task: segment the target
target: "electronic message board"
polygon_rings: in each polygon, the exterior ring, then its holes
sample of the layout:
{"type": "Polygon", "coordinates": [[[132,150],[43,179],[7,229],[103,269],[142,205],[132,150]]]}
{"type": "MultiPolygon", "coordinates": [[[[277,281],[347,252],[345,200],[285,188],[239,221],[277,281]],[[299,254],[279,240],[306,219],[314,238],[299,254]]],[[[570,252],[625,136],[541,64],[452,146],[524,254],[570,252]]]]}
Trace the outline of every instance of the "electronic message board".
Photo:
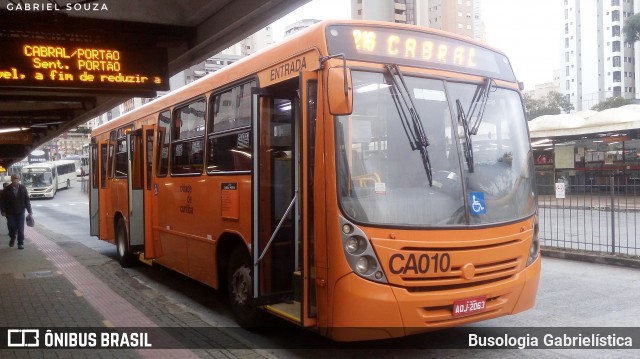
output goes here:
{"type": "Polygon", "coordinates": [[[142,45],[84,43],[78,42],[31,39],[1,39],[0,44],[2,55],[0,59],[0,87],[40,88],[81,89],[117,92],[144,92],[169,90],[169,86],[166,49],[142,45]]]}
{"type": "Polygon", "coordinates": [[[510,81],[515,81],[514,73],[506,56],[500,53],[478,45],[458,39],[437,34],[405,29],[394,29],[382,26],[332,25],[327,28],[327,41],[330,54],[344,54],[349,59],[380,62],[439,69],[473,74],[510,81]]]}

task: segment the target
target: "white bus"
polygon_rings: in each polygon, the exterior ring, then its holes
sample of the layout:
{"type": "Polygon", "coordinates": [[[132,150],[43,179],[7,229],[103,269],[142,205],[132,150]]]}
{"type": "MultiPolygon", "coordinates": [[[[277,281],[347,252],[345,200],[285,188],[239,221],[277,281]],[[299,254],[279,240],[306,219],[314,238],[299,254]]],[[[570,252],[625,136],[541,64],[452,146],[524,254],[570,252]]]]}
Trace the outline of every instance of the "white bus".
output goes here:
{"type": "Polygon", "coordinates": [[[68,188],[71,186],[71,181],[76,178],[76,163],[72,160],[58,160],[60,161],[45,162],[28,165],[22,168],[22,182],[27,188],[30,198],[53,198],[59,188],[65,187],[68,188]]]}
{"type": "Polygon", "coordinates": [[[74,155],[68,156],[64,159],[67,160],[71,160],[75,161],[76,167],[76,176],[80,179],[83,175],[86,176],[88,175],[88,154],[84,154],[82,155],[74,155]]]}

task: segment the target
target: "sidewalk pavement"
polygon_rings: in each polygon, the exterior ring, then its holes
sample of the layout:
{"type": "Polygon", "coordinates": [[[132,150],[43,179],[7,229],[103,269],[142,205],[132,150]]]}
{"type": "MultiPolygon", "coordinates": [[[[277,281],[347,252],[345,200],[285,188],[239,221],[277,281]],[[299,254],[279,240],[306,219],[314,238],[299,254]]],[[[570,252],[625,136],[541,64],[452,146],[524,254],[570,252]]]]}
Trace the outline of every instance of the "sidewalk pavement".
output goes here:
{"type": "MultiPolygon", "coordinates": [[[[610,210],[612,203],[611,193],[570,193],[565,195],[565,198],[558,198],[554,195],[538,195],[538,205],[542,208],[566,208],[586,210],[610,210]]],[[[613,200],[613,205],[618,212],[640,212],[640,196],[631,195],[627,196],[617,194],[613,200]]]]}
{"type": "Polygon", "coordinates": [[[53,233],[38,224],[33,228],[25,227],[25,250],[18,250],[16,246],[10,248],[6,220],[0,216],[0,357],[29,358],[63,357],[68,358],[137,358],[141,357],[166,358],[262,358],[270,355],[252,349],[239,338],[223,328],[215,328],[183,306],[176,303],[138,282],[125,272],[116,261],[60,234],[53,233]],[[98,349],[74,348],[54,349],[43,346],[43,332],[49,329],[64,331],[76,328],[80,331],[95,331],[99,337],[102,331],[115,330],[110,328],[137,328],[143,331],[162,332],[164,336],[174,336],[177,347],[169,346],[170,349],[137,348],[131,349],[98,349]],[[40,328],[40,349],[8,347],[11,329],[40,328]],[[198,335],[203,330],[207,335],[201,338],[189,337],[188,342],[199,340],[198,345],[185,344],[185,338],[175,339],[178,332],[198,335]]]}

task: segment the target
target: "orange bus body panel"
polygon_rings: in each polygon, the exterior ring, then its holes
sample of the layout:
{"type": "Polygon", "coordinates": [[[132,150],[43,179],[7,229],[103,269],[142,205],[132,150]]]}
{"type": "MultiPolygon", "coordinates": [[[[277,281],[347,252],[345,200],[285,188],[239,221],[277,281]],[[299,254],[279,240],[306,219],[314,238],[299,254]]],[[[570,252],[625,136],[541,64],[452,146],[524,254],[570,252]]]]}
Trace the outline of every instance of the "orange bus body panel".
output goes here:
{"type": "MultiPolygon", "coordinates": [[[[317,119],[315,126],[315,144],[313,153],[306,147],[309,122],[296,130],[301,147],[296,157],[301,175],[295,180],[308,182],[300,186],[300,196],[305,196],[312,182],[313,197],[300,199],[301,230],[305,239],[307,227],[312,225],[313,247],[303,243],[300,252],[314,257],[301,259],[304,274],[302,295],[315,297],[302,306],[300,325],[314,328],[321,334],[336,340],[347,341],[398,337],[513,314],[530,308],[534,305],[541,269],[540,257],[527,266],[527,255],[534,237],[534,215],[504,224],[493,224],[479,228],[437,230],[429,229],[385,228],[371,224],[358,224],[375,250],[385,273],[386,284],[365,279],[355,273],[345,258],[340,218],[344,216],[338,202],[338,168],[336,156],[336,119],[329,114],[326,83],[328,68],[343,66],[365,72],[382,73],[385,64],[337,58],[320,59],[328,55],[326,26],[353,23],[391,28],[418,29],[413,26],[374,22],[327,21],[292,36],[283,42],[263,50],[131,111],[92,130],[92,140],[98,144],[118,145],[110,142],[110,133],[129,125],[138,130],[144,125],[153,126],[156,135],[153,140],[153,166],[149,193],[144,196],[144,211],[152,211],[150,223],[145,223],[145,231],[151,233],[153,246],[149,253],[155,262],[215,288],[226,282],[227,266],[231,256],[229,241],[235,240],[251,254],[253,237],[269,239],[271,228],[252,230],[255,223],[272,219],[275,206],[262,209],[254,189],[277,196],[274,190],[253,185],[252,178],[258,168],[238,173],[206,171],[208,162],[203,162],[201,173],[172,173],[171,152],[167,146],[170,166],[168,174],[157,174],[161,151],[155,143],[160,140],[160,114],[170,112],[172,116],[193,99],[203,99],[206,104],[204,116],[212,116],[213,98],[239,84],[255,83],[258,91],[271,92],[291,85],[299,78],[317,80],[317,119]],[[456,251],[450,270],[445,276],[423,275],[400,270],[401,263],[394,261],[394,254],[433,253],[446,250],[456,251]],[[486,295],[487,310],[470,315],[453,317],[453,301],[486,295]],[[307,178],[310,159],[314,162],[313,178],[307,178]],[[309,200],[313,209],[312,222],[306,215],[309,200]],[[467,265],[472,262],[478,264],[472,268],[467,265]]],[[[122,218],[128,226],[128,184],[126,178],[107,178],[105,189],[99,188],[100,239],[115,243],[117,221],[122,218]]],[[[472,83],[482,83],[482,76],[443,70],[407,66],[412,75],[472,83]]],[[[267,117],[273,109],[266,106],[275,98],[265,94],[252,109],[267,117]]],[[[268,277],[268,270],[278,265],[270,255],[256,267],[268,277]]],[[[214,136],[207,132],[211,125],[207,117],[202,146],[206,153],[214,136]]],[[[272,139],[263,132],[254,137],[261,143],[250,146],[265,147],[272,139]]],[[[497,80],[500,86],[518,91],[517,83],[497,80]]],[[[260,166],[275,165],[277,161],[262,155],[260,166]]],[[[259,282],[260,290],[270,285],[271,277],[259,282]]],[[[442,35],[446,33],[420,28],[421,31],[442,35]]],[[[273,178],[267,170],[260,181],[273,178]]],[[[287,95],[294,97],[302,92],[287,91],[287,95]]],[[[170,126],[183,121],[172,117],[170,126]]],[[[171,146],[183,139],[171,138],[171,146]]],[[[256,128],[250,127],[252,141],[256,128]]],[[[445,35],[462,41],[457,35],[445,35]]]]}

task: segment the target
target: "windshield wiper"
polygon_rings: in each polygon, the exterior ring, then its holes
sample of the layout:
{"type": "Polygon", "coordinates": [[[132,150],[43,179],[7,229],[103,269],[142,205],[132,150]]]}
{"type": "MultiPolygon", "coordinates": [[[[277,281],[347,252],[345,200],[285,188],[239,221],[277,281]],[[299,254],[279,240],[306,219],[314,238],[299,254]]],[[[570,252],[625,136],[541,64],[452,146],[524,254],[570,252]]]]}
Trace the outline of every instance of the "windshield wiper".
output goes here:
{"type": "Polygon", "coordinates": [[[458,122],[462,123],[464,131],[465,139],[463,146],[463,151],[468,168],[470,173],[474,173],[473,150],[472,145],[471,134],[469,129],[469,125],[460,100],[457,98],[456,103],[458,114],[458,122]]]}
{"type": "Polygon", "coordinates": [[[458,114],[458,121],[462,123],[464,130],[465,137],[464,152],[465,158],[470,172],[474,172],[473,150],[471,136],[476,135],[483,118],[485,109],[487,104],[490,92],[495,90],[495,83],[493,79],[487,78],[484,86],[477,86],[473,97],[471,103],[468,113],[465,114],[460,100],[456,99],[456,103],[458,114]],[[477,109],[478,112],[472,125],[470,122],[472,120],[477,109]]]}
{"type": "Polygon", "coordinates": [[[469,129],[471,135],[476,135],[479,127],[482,121],[487,102],[488,102],[489,94],[490,91],[495,91],[495,81],[491,78],[487,78],[485,83],[483,87],[479,86],[477,87],[472,100],[472,103],[469,109],[468,115],[469,121],[473,118],[477,108],[478,112],[475,122],[469,129]]]}
{"type": "Polygon", "coordinates": [[[424,169],[425,169],[430,187],[433,185],[433,178],[431,165],[427,148],[429,145],[422,123],[415,106],[411,95],[405,82],[402,74],[396,64],[385,64],[385,69],[389,72],[392,88],[392,96],[402,123],[403,128],[409,141],[410,146],[413,151],[419,150],[424,169]],[[406,116],[405,107],[408,111],[410,116],[406,116]]]}

